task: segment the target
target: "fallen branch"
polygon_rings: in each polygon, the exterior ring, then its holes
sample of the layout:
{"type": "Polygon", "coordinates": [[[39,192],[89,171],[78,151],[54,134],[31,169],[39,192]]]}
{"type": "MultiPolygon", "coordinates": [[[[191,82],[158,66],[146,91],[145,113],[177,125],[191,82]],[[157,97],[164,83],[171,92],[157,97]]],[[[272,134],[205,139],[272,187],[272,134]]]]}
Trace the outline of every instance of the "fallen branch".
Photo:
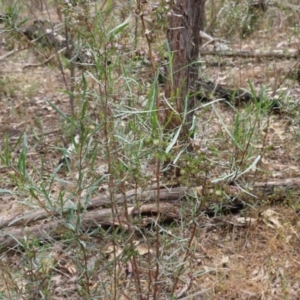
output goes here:
{"type": "Polygon", "coordinates": [[[214,51],[228,51],[232,50],[225,44],[217,41],[219,40],[217,39],[216,39],[206,33],[202,31],[199,32],[200,37],[202,40],[206,40],[207,42],[201,46],[200,50],[204,48],[210,44],[213,44],[214,46],[214,51]]]}
{"type": "Polygon", "coordinates": [[[5,55],[0,56],[0,61],[1,61],[12,55],[18,51],[18,49],[13,49],[15,50],[12,50],[4,54],[5,55]]]}
{"type": "MultiPolygon", "coordinates": [[[[86,205],[86,209],[96,209],[102,207],[114,205],[118,205],[123,204],[125,200],[131,202],[154,202],[157,198],[157,190],[139,190],[138,192],[134,191],[129,191],[126,196],[122,195],[116,195],[115,199],[113,203],[111,202],[110,197],[104,196],[97,197],[93,199],[86,205]]],[[[33,212],[27,213],[22,216],[18,215],[10,218],[5,219],[0,219],[0,229],[7,227],[14,226],[26,226],[33,222],[45,219],[49,217],[58,217],[62,216],[66,213],[73,209],[74,205],[70,206],[66,205],[62,211],[53,211],[49,214],[44,210],[40,210],[33,212]]],[[[189,192],[189,188],[179,188],[168,189],[164,189],[160,190],[160,201],[173,201],[178,200],[189,192]]],[[[85,206],[84,201],[82,199],[82,206],[85,206]]]]}
{"type": "MultiPolygon", "coordinates": [[[[176,188],[161,189],[159,193],[160,197],[160,204],[158,209],[156,202],[157,200],[157,190],[148,190],[132,191],[128,192],[126,196],[122,195],[115,196],[115,202],[111,203],[110,197],[103,196],[92,199],[86,206],[91,211],[78,212],[78,216],[81,214],[80,230],[85,231],[99,227],[113,227],[117,226],[125,230],[134,230],[134,226],[143,227],[155,222],[171,221],[180,218],[180,199],[186,196],[201,198],[202,187],[186,188],[188,187],[174,187],[176,188]],[[128,202],[128,209],[129,223],[126,215],[123,204],[125,200],[128,202]],[[159,216],[159,220],[155,219],[159,216]],[[110,207],[113,206],[114,210],[110,207]]],[[[22,244],[24,237],[28,239],[49,240],[60,238],[68,230],[66,221],[63,220],[63,215],[75,207],[64,207],[63,211],[53,211],[49,214],[42,210],[26,214],[23,216],[15,216],[6,220],[1,220],[0,242],[0,246],[2,250],[15,247],[22,244]],[[39,220],[44,220],[50,217],[57,220],[42,224],[35,224],[29,227],[28,225],[39,220]],[[22,226],[18,229],[16,226],[22,226]]],[[[266,196],[271,196],[273,201],[283,201],[284,198],[282,192],[293,191],[298,191],[300,186],[300,178],[288,178],[290,179],[277,180],[255,183],[251,189],[251,194],[247,192],[243,192],[239,187],[228,185],[223,186],[226,195],[235,198],[239,201],[249,201],[250,195],[259,199],[266,199],[266,196]]],[[[215,200],[213,194],[212,193],[211,203],[215,200]]],[[[204,211],[208,207],[203,207],[204,211]]]]}
{"type": "Polygon", "coordinates": [[[42,62],[41,63],[33,64],[28,64],[23,67],[23,70],[27,68],[34,67],[38,67],[46,64],[59,54],[62,52],[64,52],[66,49],[66,47],[63,48],[58,51],[42,62]]]}
{"type": "MultiPolygon", "coordinates": [[[[130,203],[137,203],[145,205],[145,203],[153,204],[157,199],[157,190],[153,189],[149,190],[140,190],[136,191],[134,190],[128,191],[127,196],[121,195],[116,195],[113,204],[111,201],[109,196],[103,196],[97,197],[93,199],[85,205],[84,200],[81,201],[81,206],[88,210],[90,210],[120,205],[126,201],[130,203]]],[[[72,210],[74,210],[74,203],[71,207],[66,205],[62,211],[53,211],[49,214],[43,209],[33,212],[27,213],[23,216],[18,215],[5,219],[0,219],[0,229],[13,226],[27,226],[31,223],[51,217],[60,217],[72,210]]],[[[300,185],[300,178],[293,178],[263,182],[258,182],[253,185],[251,194],[258,198],[262,195],[271,195],[276,189],[280,188],[283,190],[288,190],[299,189],[300,185]]],[[[169,188],[161,189],[159,193],[160,197],[160,202],[171,202],[173,203],[186,196],[200,195],[199,192],[203,187],[195,187],[191,188],[183,187],[176,187],[174,188],[169,188]]],[[[238,187],[232,186],[226,186],[230,190],[226,191],[228,195],[234,197],[241,196],[242,193],[238,187]]]]}
{"type": "MultiPolygon", "coordinates": [[[[60,238],[70,230],[67,226],[67,222],[61,222],[61,220],[57,220],[48,223],[35,225],[28,227],[17,228],[13,227],[6,230],[2,230],[0,234],[0,247],[1,251],[19,246],[23,246],[24,238],[28,241],[35,239],[41,242],[60,238]]],[[[113,227],[117,226],[123,229],[128,230],[133,229],[133,225],[126,220],[124,209],[120,208],[118,212],[112,212],[112,209],[108,208],[104,209],[103,208],[84,213],[82,217],[80,229],[83,231],[103,227],[113,227]]],[[[145,205],[137,209],[130,207],[128,209],[128,214],[130,219],[134,220],[135,226],[143,227],[154,222],[154,216],[158,214],[157,205],[145,205]],[[145,218],[139,218],[143,214],[149,215],[145,218]]],[[[160,215],[159,223],[168,220],[173,220],[180,217],[179,211],[173,204],[167,203],[162,203],[159,208],[159,217],[160,215]]]]}
{"type": "Polygon", "coordinates": [[[262,52],[254,51],[216,51],[204,50],[200,50],[200,55],[205,56],[211,55],[214,56],[238,57],[251,58],[275,58],[292,59],[299,58],[299,51],[297,50],[292,51],[278,50],[262,52]]]}

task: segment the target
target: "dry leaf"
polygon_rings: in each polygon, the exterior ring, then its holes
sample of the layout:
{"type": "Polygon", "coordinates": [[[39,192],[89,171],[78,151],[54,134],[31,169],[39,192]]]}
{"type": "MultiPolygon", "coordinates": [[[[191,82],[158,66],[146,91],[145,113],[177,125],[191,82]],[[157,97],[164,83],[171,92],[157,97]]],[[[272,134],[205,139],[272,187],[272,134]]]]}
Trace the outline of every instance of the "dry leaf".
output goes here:
{"type": "Polygon", "coordinates": [[[225,267],[223,268],[228,267],[229,259],[229,257],[227,256],[223,256],[221,260],[221,263],[222,267],[225,267]]]}
{"type": "Polygon", "coordinates": [[[264,216],[264,221],[266,222],[269,227],[274,228],[273,224],[274,226],[278,228],[282,228],[282,226],[279,221],[278,219],[278,215],[275,211],[271,209],[268,209],[262,213],[263,218],[264,216]]]}
{"type": "Polygon", "coordinates": [[[236,220],[239,224],[244,225],[252,225],[256,223],[257,221],[257,219],[248,217],[237,217],[236,220]]]}
{"type": "Polygon", "coordinates": [[[146,254],[151,253],[149,254],[153,253],[153,249],[151,249],[148,247],[144,245],[140,245],[136,247],[136,249],[141,256],[145,255],[146,254]]]}

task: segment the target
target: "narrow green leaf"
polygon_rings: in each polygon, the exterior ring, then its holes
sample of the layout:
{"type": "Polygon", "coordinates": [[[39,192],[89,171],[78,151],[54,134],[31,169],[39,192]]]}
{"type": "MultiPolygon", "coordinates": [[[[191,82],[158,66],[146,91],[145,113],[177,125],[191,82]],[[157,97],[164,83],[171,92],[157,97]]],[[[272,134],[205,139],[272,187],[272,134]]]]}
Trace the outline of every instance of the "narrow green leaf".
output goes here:
{"type": "Polygon", "coordinates": [[[121,32],[129,25],[129,21],[130,17],[128,17],[125,21],[117,26],[113,29],[107,33],[109,35],[110,33],[110,40],[114,38],[115,38],[115,36],[121,32]]]}
{"type": "Polygon", "coordinates": [[[182,126],[180,126],[174,136],[171,142],[168,146],[165,151],[165,153],[169,153],[170,151],[173,147],[177,141],[182,128],[182,126]]]}

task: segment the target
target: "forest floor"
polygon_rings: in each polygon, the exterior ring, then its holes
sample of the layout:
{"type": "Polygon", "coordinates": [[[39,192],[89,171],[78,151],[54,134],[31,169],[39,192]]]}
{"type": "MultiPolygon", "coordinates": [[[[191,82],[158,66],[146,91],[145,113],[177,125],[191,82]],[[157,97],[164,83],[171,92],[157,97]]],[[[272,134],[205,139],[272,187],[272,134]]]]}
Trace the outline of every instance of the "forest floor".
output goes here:
{"type": "MultiPolygon", "coordinates": [[[[192,234],[187,223],[178,221],[162,230],[160,243],[162,258],[159,280],[166,286],[161,286],[159,299],[166,299],[172,285],[174,272],[178,270],[186,252],[185,266],[175,290],[178,299],[300,299],[300,223],[299,218],[300,200],[297,194],[286,192],[282,198],[273,203],[259,199],[245,210],[236,215],[216,216],[212,218],[201,216],[187,252],[187,240],[192,234]]],[[[62,117],[46,100],[50,101],[63,112],[69,113],[70,105],[62,75],[55,64],[26,67],[26,65],[40,63],[43,59],[32,49],[20,47],[16,52],[0,60],[0,131],[1,135],[0,148],[1,160],[0,175],[0,224],[9,217],[18,216],[42,208],[39,202],[48,203],[42,196],[34,197],[30,186],[49,186],[49,198],[58,200],[63,192],[67,199],[76,189],[79,171],[74,169],[70,172],[57,172],[58,180],[50,179],[70,139],[62,117]],[[22,181],[21,171],[25,169],[32,182],[22,181]],[[26,144],[26,164],[22,170],[22,156],[26,144]]],[[[247,59],[238,57],[222,58],[222,64],[218,64],[221,58],[214,56],[200,57],[204,62],[200,72],[209,80],[229,87],[251,89],[249,83],[258,94],[264,86],[266,98],[280,99],[281,105],[280,113],[270,113],[254,117],[255,106],[251,107],[243,105],[237,107],[220,102],[197,112],[198,118],[197,141],[201,148],[208,149],[208,157],[214,161],[209,176],[212,181],[236,170],[233,157],[241,156],[248,139],[243,140],[241,136],[249,137],[252,123],[254,133],[251,137],[251,152],[245,160],[244,170],[261,154],[261,160],[242,179],[242,184],[300,177],[299,159],[300,121],[299,108],[300,86],[296,79],[286,76],[292,67],[299,68],[296,59],[251,58],[247,59]],[[228,132],[235,134],[237,127],[243,130],[234,142],[228,132]],[[219,151],[216,156],[211,149],[219,151]]],[[[137,279],[126,278],[128,264],[121,260],[115,270],[100,269],[96,265],[112,265],[118,256],[125,257],[126,243],[124,239],[117,247],[107,236],[101,238],[90,235],[84,240],[88,250],[85,263],[90,270],[89,291],[91,297],[83,296],[79,277],[84,276],[78,260],[80,253],[73,241],[61,240],[52,240],[47,244],[39,246],[33,262],[23,249],[16,247],[14,251],[5,251],[1,254],[0,299],[108,299],[112,299],[115,288],[120,299],[138,299],[135,288],[130,284],[137,279]],[[49,269],[35,269],[35,265],[47,265],[45,260],[49,260],[49,269]],[[49,295],[44,293],[46,283],[49,295]],[[109,257],[113,251],[116,257],[109,257]]],[[[289,27],[271,27],[267,30],[261,30],[245,40],[233,39],[229,46],[238,51],[249,51],[298,50],[300,44],[299,35],[289,27]]],[[[148,265],[156,262],[155,258],[148,258],[158,250],[155,238],[147,240],[136,235],[133,239],[139,246],[135,249],[139,255],[141,291],[147,290],[149,277],[153,278],[154,272],[148,275],[148,265]]],[[[93,170],[107,170],[106,162],[104,157],[93,163],[93,170]]],[[[4,40],[0,44],[0,58],[11,51],[4,40]]],[[[109,193],[105,181],[93,194],[109,193]]],[[[153,161],[148,164],[149,174],[156,169],[153,161]]],[[[81,78],[81,70],[76,70],[77,77],[81,78]]],[[[96,140],[101,145],[102,141],[97,135],[96,140]]],[[[40,224],[50,221],[44,220],[40,224]]]]}

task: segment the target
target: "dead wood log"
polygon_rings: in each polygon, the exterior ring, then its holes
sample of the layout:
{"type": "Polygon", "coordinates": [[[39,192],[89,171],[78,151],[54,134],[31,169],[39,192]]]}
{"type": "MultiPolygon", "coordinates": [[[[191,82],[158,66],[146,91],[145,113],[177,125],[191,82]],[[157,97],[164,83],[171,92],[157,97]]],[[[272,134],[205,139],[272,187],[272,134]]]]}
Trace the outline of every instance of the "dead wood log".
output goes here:
{"type": "MultiPolygon", "coordinates": [[[[232,103],[237,106],[251,101],[260,102],[265,100],[259,96],[254,95],[248,92],[244,89],[232,89],[220,84],[211,82],[212,81],[206,81],[198,79],[195,84],[197,92],[196,97],[201,102],[208,102],[213,101],[216,99],[220,100],[224,100],[228,103],[232,103]]],[[[265,102],[264,105],[273,113],[281,113],[281,105],[279,99],[268,99],[269,103],[265,102]]]]}
{"type": "Polygon", "coordinates": [[[204,50],[200,50],[200,55],[205,56],[211,55],[214,56],[238,57],[249,58],[269,58],[290,59],[294,59],[299,58],[299,51],[297,50],[290,51],[280,50],[267,51],[263,52],[253,51],[216,51],[204,50]]]}
{"type": "MultiPolygon", "coordinates": [[[[89,203],[85,204],[83,199],[81,202],[81,207],[85,206],[85,208],[90,210],[115,205],[119,205],[126,201],[130,202],[149,203],[156,201],[157,197],[157,191],[153,189],[154,190],[140,190],[136,191],[132,190],[128,192],[126,196],[122,195],[116,195],[114,201],[111,201],[110,197],[106,196],[102,196],[92,199],[89,203]]],[[[49,212],[42,209],[37,211],[15,216],[5,219],[0,219],[0,229],[7,227],[14,226],[26,226],[31,223],[51,217],[58,217],[62,216],[66,213],[73,209],[75,205],[63,207],[65,208],[61,211],[58,210],[54,211],[48,210],[49,212]]],[[[159,201],[176,201],[183,197],[189,192],[189,188],[180,187],[169,189],[161,189],[159,193],[159,201]]]]}
{"type": "Polygon", "coordinates": [[[231,89],[222,85],[209,81],[204,81],[200,79],[195,82],[196,90],[198,91],[197,96],[198,99],[203,102],[213,101],[215,99],[223,99],[229,102],[249,102],[250,100],[257,99],[255,96],[243,89],[231,89]]]}
{"type": "MultiPolygon", "coordinates": [[[[101,196],[93,199],[85,205],[85,199],[81,201],[81,207],[84,207],[88,210],[121,205],[126,201],[134,205],[137,203],[144,205],[147,203],[152,205],[157,199],[157,190],[153,189],[149,190],[140,190],[136,191],[132,190],[128,192],[126,196],[122,195],[116,195],[113,203],[109,196],[101,196]]],[[[56,210],[49,213],[42,209],[34,212],[30,212],[23,215],[18,215],[4,219],[0,219],[0,229],[15,226],[27,226],[31,223],[49,218],[59,218],[73,209],[75,207],[67,206],[62,211],[56,210]]],[[[292,178],[254,183],[251,192],[251,194],[257,197],[264,195],[270,195],[276,190],[280,189],[284,191],[287,191],[299,189],[300,185],[300,177],[292,178]]],[[[193,190],[199,195],[198,191],[202,189],[202,187],[195,187],[191,188],[183,187],[177,187],[173,188],[165,188],[160,190],[159,195],[159,201],[162,202],[174,203],[182,198],[186,196],[193,195],[193,190]]],[[[241,195],[241,191],[233,186],[226,186],[229,190],[229,196],[236,197],[241,195]]]]}
{"type": "MultiPolygon", "coordinates": [[[[193,196],[198,195],[201,199],[201,187],[188,188],[186,187],[175,187],[177,188],[163,189],[160,190],[160,203],[159,208],[156,203],[157,199],[157,190],[130,191],[126,196],[121,195],[115,197],[113,204],[108,196],[94,198],[86,207],[91,211],[79,212],[80,218],[80,230],[83,231],[99,227],[111,227],[118,226],[125,230],[134,230],[134,226],[143,227],[148,225],[155,221],[159,222],[177,220],[180,216],[179,200],[185,196],[193,196]],[[127,214],[121,205],[125,200],[129,202],[127,214]],[[113,206],[114,208],[105,208],[105,206],[113,206]],[[129,219],[125,217],[128,213],[129,219]],[[159,216],[159,220],[155,219],[159,216]]],[[[3,250],[21,245],[24,238],[30,239],[34,238],[41,241],[57,239],[61,238],[68,229],[67,222],[62,219],[63,214],[71,209],[67,207],[61,212],[51,212],[51,216],[43,210],[41,210],[21,216],[15,216],[1,222],[0,241],[0,250],[3,250]],[[39,220],[44,220],[44,223],[36,224],[29,226],[28,225],[39,220]],[[56,221],[45,222],[49,217],[56,221]]],[[[242,201],[250,201],[251,196],[261,199],[271,196],[273,201],[283,201],[282,194],[280,191],[287,192],[293,191],[298,192],[300,185],[300,178],[287,178],[289,179],[276,180],[254,183],[250,193],[246,193],[236,186],[224,185],[223,188],[228,196],[239,199],[242,201]]],[[[214,201],[213,195],[210,202],[214,201]]]]}
{"type": "MultiPolygon", "coordinates": [[[[132,206],[128,208],[128,215],[130,220],[126,219],[124,208],[119,208],[119,210],[113,212],[111,208],[103,208],[90,211],[83,213],[80,219],[80,231],[85,231],[101,227],[113,227],[117,226],[126,230],[134,230],[133,223],[137,226],[144,227],[156,221],[162,222],[179,218],[180,214],[179,209],[175,207],[172,203],[161,203],[158,208],[155,204],[142,206],[138,209],[132,206]],[[140,218],[145,214],[146,218],[140,218]],[[159,213],[159,220],[155,220],[158,216],[159,213]]],[[[30,242],[32,240],[38,240],[39,242],[48,241],[62,238],[69,230],[67,221],[57,220],[42,224],[36,224],[32,226],[19,228],[13,227],[0,231],[0,252],[9,249],[19,246],[21,246],[25,239],[30,242]]],[[[77,219],[75,216],[72,226],[76,227],[77,219]]]]}

